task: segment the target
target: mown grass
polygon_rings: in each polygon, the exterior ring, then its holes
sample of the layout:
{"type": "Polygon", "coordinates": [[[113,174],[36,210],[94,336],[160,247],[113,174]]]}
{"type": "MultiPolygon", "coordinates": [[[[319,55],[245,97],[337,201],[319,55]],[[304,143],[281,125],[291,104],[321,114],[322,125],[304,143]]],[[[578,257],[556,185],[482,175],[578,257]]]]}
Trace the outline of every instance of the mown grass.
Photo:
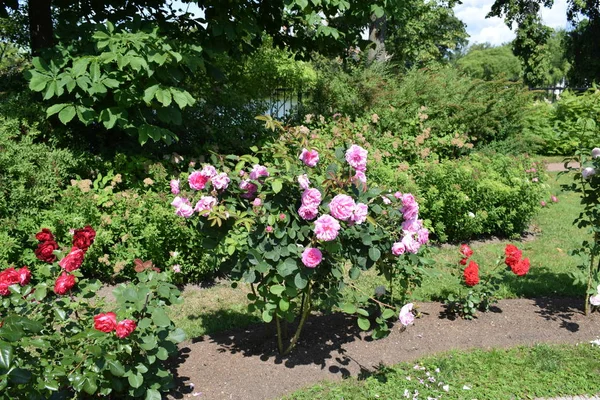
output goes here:
{"type": "MultiPolygon", "coordinates": [[[[548,207],[542,208],[532,223],[533,235],[522,241],[501,239],[477,241],[469,243],[475,253],[473,259],[479,263],[482,273],[494,266],[507,243],[515,243],[531,261],[531,272],[524,277],[518,277],[507,273],[498,294],[501,298],[533,297],[540,296],[581,296],[584,288],[573,285],[569,273],[577,268],[578,259],[568,255],[569,250],[577,248],[588,235],[585,231],[577,228],[572,223],[580,210],[578,194],[568,192],[563,192],[560,185],[569,181],[570,177],[565,175],[559,177],[557,173],[550,173],[549,192],[558,196],[558,203],[552,203],[547,199],[548,207]]],[[[190,338],[249,325],[261,320],[255,315],[251,315],[246,312],[248,288],[242,285],[234,290],[226,281],[205,289],[184,290],[184,304],[171,308],[171,315],[178,327],[182,328],[190,338]]],[[[444,245],[431,247],[431,254],[436,262],[435,266],[424,279],[422,286],[414,291],[411,296],[416,301],[442,300],[448,293],[457,291],[460,286],[460,276],[458,245],[444,245]]],[[[386,283],[382,278],[373,273],[365,273],[358,282],[360,289],[367,293],[373,293],[375,287],[386,283]]]]}
{"type": "Polygon", "coordinates": [[[532,399],[538,397],[591,394],[600,393],[600,348],[585,343],[577,345],[538,345],[531,347],[519,347],[507,350],[493,350],[489,351],[477,350],[470,352],[451,352],[433,357],[426,358],[416,363],[405,363],[390,367],[383,367],[373,375],[363,380],[349,379],[341,383],[322,383],[295,393],[285,398],[289,400],[320,399],[402,399],[405,393],[409,393],[411,399],[418,390],[418,398],[469,399],[532,399]],[[428,381],[429,377],[434,377],[435,382],[428,381]]]}

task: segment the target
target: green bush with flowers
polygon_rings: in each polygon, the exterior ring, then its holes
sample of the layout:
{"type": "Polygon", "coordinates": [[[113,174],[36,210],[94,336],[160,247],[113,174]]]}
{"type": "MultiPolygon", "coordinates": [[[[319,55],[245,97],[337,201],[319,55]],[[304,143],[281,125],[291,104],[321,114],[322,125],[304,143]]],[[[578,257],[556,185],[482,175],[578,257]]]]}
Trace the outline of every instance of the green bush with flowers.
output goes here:
{"type": "Polygon", "coordinates": [[[109,305],[96,293],[102,285],[97,281],[86,279],[80,268],[88,250],[95,240],[96,232],[89,226],[73,231],[73,247],[61,248],[50,229],[43,229],[35,235],[39,243],[34,253],[43,264],[15,269],[11,267],[0,272],[0,292],[2,304],[0,311],[0,389],[6,397],[35,399],[104,396],[112,398],[132,398],[161,399],[161,393],[172,386],[172,375],[163,362],[178,350],[176,344],[184,339],[184,333],[175,327],[164,311],[167,305],[181,303],[180,292],[166,281],[166,275],[152,268],[142,269],[134,281],[116,287],[113,292],[117,303],[109,305]]]}
{"type": "MultiPolygon", "coordinates": [[[[176,214],[187,219],[211,239],[234,280],[251,283],[252,292],[248,294],[250,311],[258,311],[266,323],[274,322],[277,328],[279,349],[284,355],[293,349],[308,316],[316,303],[325,308],[340,307],[344,312],[358,315],[358,325],[364,330],[373,329],[374,337],[382,337],[389,333],[390,323],[396,319],[401,308],[405,306],[402,321],[411,322],[411,305],[406,305],[406,293],[397,293],[385,303],[358,291],[353,282],[360,277],[362,271],[374,268],[390,281],[398,280],[407,288],[419,283],[424,269],[431,261],[425,257],[420,247],[428,242],[428,231],[418,216],[418,205],[412,194],[387,191],[367,183],[367,150],[354,144],[330,150],[325,142],[309,136],[300,127],[284,130],[277,142],[251,155],[214,158],[214,164],[205,164],[171,182],[172,193],[176,195],[172,203],[176,214]],[[285,324],[298,322],[296,330],[287,343],[284,338],[285,324]],[[342,288],[354,289],[353,301],[342,298],[342,288]]],[[[267,123],[275,128],[276,122],[267,119],[267,123]]]]}

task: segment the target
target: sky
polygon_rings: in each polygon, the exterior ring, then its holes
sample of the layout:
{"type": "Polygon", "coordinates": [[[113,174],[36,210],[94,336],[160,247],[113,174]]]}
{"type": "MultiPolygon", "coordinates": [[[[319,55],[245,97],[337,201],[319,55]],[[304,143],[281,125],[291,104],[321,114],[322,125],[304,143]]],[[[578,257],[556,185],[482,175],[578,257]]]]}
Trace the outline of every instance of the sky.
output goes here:
{"type": "MultiPolygon", "coordinates": [[[[486,19],[485,17],[490,10],[494,0],[462,0],[462,4],[455,7],[454,9],[456,17],[463,21],[467,27],[467,31],[470,35],[469,44],[488,42],[493,45],[500,45],[514,39],[515,35],[505,24],[503,19],[495,17],[486,19]]],[[[566,16],[567,0],[555,0],[552,9],[542,8],[542,19],[545,24],[553,28],[561,28],[565,29],[567,26],[566,16]]]]}
{"type": "MultiPolygon", "coordinates": [[[[494,17],[486,19],[485,17],[490,10],[494,0],[462,0],[462,4],[454,7],[455,15],[466,24],[469,35],[469,44],[482,43],[488,42],[493,45],[500,45],[508,42],[514,39],[515,35],[505,24],[501,18],[494,17]]],[[[567,4],[567,0],[555,0],[552,9],[542,8],[542,19],[545,24],[553,28],[567,28],[566,14],[567,4]]],[[[189,9],[190,12],[200,13],[196,5],[192,5],[189,9]]],[[[175,6],[182,6],[180,1],[174,0],[175,6]]]]}

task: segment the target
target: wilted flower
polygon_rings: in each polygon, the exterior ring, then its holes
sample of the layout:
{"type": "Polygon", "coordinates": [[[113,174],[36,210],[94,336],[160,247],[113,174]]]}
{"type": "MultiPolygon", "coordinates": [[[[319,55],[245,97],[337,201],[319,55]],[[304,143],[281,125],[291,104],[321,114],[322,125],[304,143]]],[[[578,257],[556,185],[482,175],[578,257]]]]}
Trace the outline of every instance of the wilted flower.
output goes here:
{"type": "Polygon", "coordinates": [[[587,167],[582,170],[582,176],[584,179],[588,179],[596,173],[595,169],[591,167],[587,167]]]}
{"type": "Polygon", "coordinates": [[[408,303],[402,307],[399,315],[399,319],[400,321],[405,327],[410,325],[413,324],[415,318],[412,312],[413,307],[413,303],[408,303]]]}

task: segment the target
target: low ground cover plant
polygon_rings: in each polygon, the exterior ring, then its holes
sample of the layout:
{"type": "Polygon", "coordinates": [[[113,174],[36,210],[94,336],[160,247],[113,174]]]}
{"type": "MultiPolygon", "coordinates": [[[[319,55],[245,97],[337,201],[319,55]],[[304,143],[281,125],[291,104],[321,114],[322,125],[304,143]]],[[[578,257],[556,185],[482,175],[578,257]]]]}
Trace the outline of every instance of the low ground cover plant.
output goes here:
{"type": "Polygon", "coordinates": [[[97,234],[93,228],[88,226],[73,231],[72,246],[60,247],[50,229],[45,228],[36,234],[38,244],[34,254],[41,263],[19,268],[9,267],[0,272],[0,386],[3,394],[10,398],[43,399],[57,397],[106,396],[114,398],[133,398],[160,399],[162,391],[168,390],[172,384],[171,372],[162,363],[177,350],[176,344],[184,339],[183,331],[177,329],[165,313],[165,307],[180,302],[179,291],[166,281],[165,274],[150,270],[141,271],[133,282],[116,287],[113,292],[117,302],[109,308],[97,293],[101,286],[100,281],[87,279],[80,267],[97,234]]]}

